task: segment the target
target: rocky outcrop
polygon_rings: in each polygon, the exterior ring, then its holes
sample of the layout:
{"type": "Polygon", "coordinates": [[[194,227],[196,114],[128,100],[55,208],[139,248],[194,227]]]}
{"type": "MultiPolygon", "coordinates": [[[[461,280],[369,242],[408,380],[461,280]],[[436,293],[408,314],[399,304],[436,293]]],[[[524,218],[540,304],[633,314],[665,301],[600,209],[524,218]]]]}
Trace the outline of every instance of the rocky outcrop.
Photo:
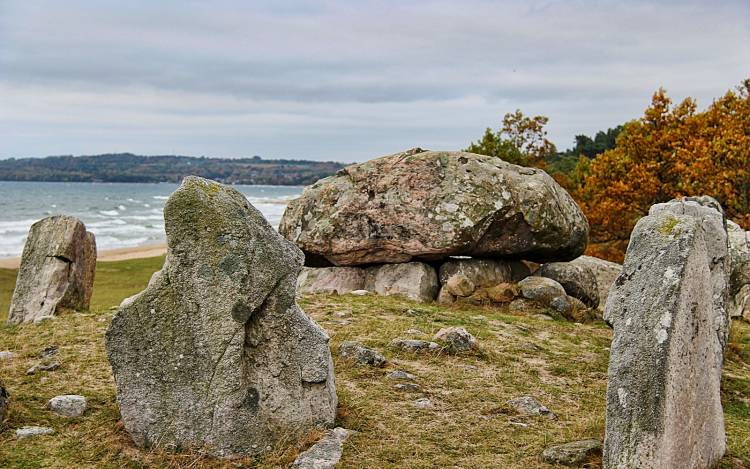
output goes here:
{"type": "Polygon", "coordinates": [[[587,267],[593,272],[596,279],[599,301],[598,310],[603,313],[607,298],[610,290],[614,282],[622,269],[622,265],[594,257],[588,256],[580,256],[569,263],[576,265],[587,267]]]}
{"type": "Polygon", "coordinates": [[[301,252],[277,233],[239,191],[198,177],[188,177],[166,203],[164,211],[168,249],[163,269],[153,277],[145,291],[122,302],[106,334],[106,346],[117,387],[117,399],[125,428],[139,447],[164,446],[182,448],[198,448],[221,458],[255,454],[278,441],[310,432],[315,427],[332,425],[337,405],[332,362],[326,333],[299,308],[295,301],[295,284],[304,259],[301,252]]]}
{"type": "Polygon", "coordinates": [[[298,276],[297,289],[298,293],[302,294],[315,293],[329,293],[343,294],[358,290],[364,289],[366,275],[364,269],[353,267],[328,267],[318,268],[304,267],[298,276]]]}
{"type": "Polygon", "coordinates": [[[725,305],[728,289],[728,242],[722,214],[709,200],[684,199],[652,207],[650,214],[639,221],[632,233],[623,268],[610,292],[604,317],[614,328],[608,375],[606,434],[604,448],[604,468],[711,468],[725,452],[724,423],[720,397],[721,370],[728,323],[725,305]]]}
{"type": "Polygon", "coordinates": [[[298,245],[311,258],[323,258],[335,265],[355,265],[377,263],[400,263],[415,260],[437,260],[453,255],[467,255],[477,257],[511,257],[543,262],[573,259],[583,253],[587,243],[589,226],[580,209],[567,192],[542,170],[517,166],[492,157],[460,152],[427,151],[414,149],[350,166],[306,188],[301,197],[292,201],[286,209],[279,228],[281,234],[298,245]]]}
{"type": "Polygon", "coordinates": [[[580,263],[566,262],[545,263],[538,271],[538,275],[557,281],[564,289],[567,294],[580,300],[589,307],[593,308],[597,308],[600,300],[597,279],[592,269],[587,266],[580,263]]]}
{"type": "Polygon", "coordinates": [[[418,301],[426,302],[434,300],[437,296],[439,287],[437,274],[434,268],[429,265],[418,262],[411,262],[402,264],[386,264],[367,268],[366,272],[365,289],[383,296],[397,295],[418,301]]]}
{"type": "Polygon", "coordinates": [[[53,216],[38,221],[31,226],[24,248],[8,318],[9,323],[16,324],[54,315],[65,309],[75,310],[88,309],[93,288],[96,259],[96,247],[94,235],[87,231],[83,223],[75,217],[65,216],[53,216]]]}

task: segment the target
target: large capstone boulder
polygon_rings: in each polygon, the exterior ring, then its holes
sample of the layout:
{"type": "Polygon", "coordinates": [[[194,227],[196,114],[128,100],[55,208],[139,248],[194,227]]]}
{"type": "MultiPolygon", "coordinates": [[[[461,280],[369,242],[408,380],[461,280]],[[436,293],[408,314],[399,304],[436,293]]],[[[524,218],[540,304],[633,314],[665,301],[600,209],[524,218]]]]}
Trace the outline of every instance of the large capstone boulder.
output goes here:
{"type": "Polygon", "coordinates": [[[731,261],[730,292],[730,316],[735,317],[743,317],[750,320],[750,231],[744,231],[740,226],[728,220],[727,224],[729,240],[729,249],[731,261]]]}
{"type": "Polygon", "coordinates": [[[295,301],[295,284],[304,259],[300,250],[279,235],[239,191],[202,178],[188,177],[167,201],[164,212],[168,249],[164,266],[142,293],[123,302],[106,333],[106,346],[117,387],[117,400],[126,430],[139,447],[199,448],[221,458],[255,454],[275,443],[333,423],[337,403],[332,362],[326,333],[299,308],[295,301]]]}
{"type": "Polygon", "coordinates": [[[383,296],[389,296],[393,295],[402,296],[414,300],[424,302],[435,300],[437,296],[439,287],[437,274],[434,268],[429,265],[418,262],[411,262],[402,264],[387,264],[366,268],[365,289],[383,296]]]}
{"type": "Polygon", "coordinates": [[[650,214],[639,221],[632,233],[623,268],[610,292],[604,318],[614,329],[608,374],[606,430],[604,449],[604,468],[710,468],[719,460],[725,451],[724,423],[720,395],[722,360],[728,325],[726,306],[728,287],[728,243],[722,212],[699,200],[679,200],[652,207],[650,214]]]}
{"type": "Polygon", "coordinates": [[[493,157],[461,152],[431,151],[413,149],[347,167],[305,189],[302,196],[290,202],[280,223],[281,234],[298,245],[311,260],[323,258],[335,265],[354,265],[376,263],[399,263],[414,260],[437,260],[453,255],[467,255],[477,257],[510,257],[541,261],[570,260],[582,254],[587,244],[589,228],[587,220],[574,200],[545,171],[514,165],[493,157]]]}
{"type": "Polygon", "coordinates": [[[299,294],[318,293],[326,293],[345,294],[354,291],[364,289],[366,276],[364,269],[355,267],[323,267],[319,268],[309,267],[304,267],[299,275],[297,283],[297,290],[299,294]]]}
{"type": "Polygon", "coordinates": [[[598,310],[603,313],[607,298],[611,288],[622,269],[622,265],[617,263],[590,256],[580,256],[569,263],[589,268],[595,275],[598,292],[599,302],[598,310]]]}
{"type": "Polygon", "coordinates": [[[592,269],[579,263],[567,262],[554,262],[545,264],[539,269],[538,274],[543,277],[549,278],[554,280],[561,284],[567,294],[578,299],[591,308],[597,308],[599,304],[599,291],[596,277],[592,269]]]}
{"type": "Polygon", "coordinates": [[[86,230],[85,226],[79,219],[69,216],[52,216],[38,221],[31,226],[23,251],[20,266],[8,316],[8,322],[14,324],[32,321],[39,318],[53,316],[64,310],[88,310],[92,293],[96,262],[96,245],[94,235],[86,230]]]}

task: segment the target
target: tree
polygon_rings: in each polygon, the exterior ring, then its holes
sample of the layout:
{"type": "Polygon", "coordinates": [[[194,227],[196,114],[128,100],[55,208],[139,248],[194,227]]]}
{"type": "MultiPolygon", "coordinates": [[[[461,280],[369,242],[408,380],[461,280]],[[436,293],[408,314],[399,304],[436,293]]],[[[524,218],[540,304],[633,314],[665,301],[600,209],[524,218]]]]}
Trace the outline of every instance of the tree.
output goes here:
{"type": "Polygon", "coordinates": [[[543,166],[545,157],[556,153],[556,148],[547,138],[547,133],[544,127],[548,122],[548,117],[542,116],[526,117],[519,109],[512,113],[508,113],[504,116],[502,126],[496,133],[491,128],[487,128],[482,138],[476,142],[472,142],[464,151],[497,157],[511,163],[527,166],[543,166]]]}

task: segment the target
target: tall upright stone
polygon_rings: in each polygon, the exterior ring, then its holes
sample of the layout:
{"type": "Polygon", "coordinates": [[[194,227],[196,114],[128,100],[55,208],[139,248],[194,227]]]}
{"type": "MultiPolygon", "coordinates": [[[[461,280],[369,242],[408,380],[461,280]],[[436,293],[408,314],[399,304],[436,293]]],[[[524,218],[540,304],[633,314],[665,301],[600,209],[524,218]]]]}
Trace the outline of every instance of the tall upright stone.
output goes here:
{"type": "Polygon", "coordinates": [[[606,432],[604,450],[604,468],[710,468],[721,458],[726,448],[723,415],[720,397],[720,380],[729,322],[726,308],[729,272],[727,231],[721,207],[710,198],[690,198],[653,206],[648,216],[641,219],[632,233],[623,268],[610,292],[605,311],[605,319],[614,329],[608,376],[606,432]]]}
{"type": "Polygon", "coordinates": [[[24,247],[20,266],[8,316],[8,322],[14,324],[31,321],[42,317],[55,315],[65,309],[88,309],[93,289],[96,261],[96,245],[94,235],[86,230],[85,225],[75,217],[60,215],[42,219],[32,225],[24,247]]]}
{"type": "Polygon", "coordinates": [[[138,447],[198,448],[219,457],[232,457],[259,453],[280,440],[300,435],[320,426],[332,425],[337,405],[332,361],[326,333],[295,304],[295,283],[303,262],[302,252],[279,235],[239,191],[202,178],[188,177],[166,203],[164,211],[168,250],[163,269],[155,274],[145,291],[123,301],[106,334],[106,348],[117,386],[117,398],[124,425],[138,447]]]}

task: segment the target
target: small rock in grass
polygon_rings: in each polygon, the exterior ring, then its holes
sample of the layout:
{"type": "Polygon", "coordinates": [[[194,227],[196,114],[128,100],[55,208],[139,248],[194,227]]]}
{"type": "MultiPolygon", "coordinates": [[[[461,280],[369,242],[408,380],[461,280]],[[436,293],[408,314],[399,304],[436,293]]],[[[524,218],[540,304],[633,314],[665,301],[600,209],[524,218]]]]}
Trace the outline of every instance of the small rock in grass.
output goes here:
{"type": "Polygon", "coordinates": [[[409,373],[402,370],[397,370],[389,372],[386,376],[387,378],[395,380],[403,380],[412,381],[416,379],[414,375],[409,373]]]}
{"type": "Polygon", "coordinates": [[[522,396],[510,400],[508,403],[519,412],[526,415],[534,415],[543,416],[549,419],[556,419],[557,417],[554,413],[531,396],[522,396]]]}
{"type": "Polygon", "coordinates": [[[406,334],[413,335],[423,335],[424,333],[423,331],[416,329],[415,329],[411,328],[413,329],[408,329],[406,332],[406,334]]]}
{"type": "Polygon", "coordinates": [[[351,312],[349,311],[338,311],[334,313],[334,317],[335,316],[339,318],[345,318],[351,316],[351,312]]]}
{"type": "Polygon", "coordinates": [[[354,290],[349,292],[350,295],[361,296],[365,296],[371,294],[371,292],[367,290],[361,289],[359,290],[354,290]]]}
{"type": "Polygon", "coordinates": [[[401,349],[406,351],[413,352],[421,351],[426,350],[430,350],[435,351],[441,348],[437,343],[423,340],[409,339],[395,339],[389,344],[393,347],[401,349]]]}
{"type": "Polygon", "coordinates": [[[417,392],[421,391],[421,387],[417,384],[413,383],[401,383],[395,385],[394,388],[400,391],[409,392],[417,392]]]}
{"type": "Polygon", "coordinates": [[[456,352],[463,352],[478,348],[478,344],[474,336],[465,329],[460,327],[447,327],[439,330],[432,339],[434,340],[446,343],[449,349],[456,352]]]}
{"type": "Polygon", "coordinates": [[[339,348],[339,353],[341,357],[353,359],[357,363],[361,365],[366,365],[378,367],[382,367],[386,362],[385,357],[373,349],[368,348],[357,342],[349,341],[344,341],[339,348]]]}
{"type": "Polygon", "coordinates": [[[12,359],[14,354],[10,351],[0,351],[0,361],[10,360],[12,359]]]}
{"type": "Polygon", "coordinates": [[[418,408],[425,409],[429,409],[434,408],[434,405],[430,399],[426,398],[420,398],[413,402],[414,406],[418,408]]]}
{"type": "Polygon", "coordinates": [[[455,274],[448,278],[444,288],[451,294],[460,297],[468,297],[474,292],[476,288],[473,282],[464,274],[455,274]]]}
{"type": "Polygon", "coordinates": [[[39,355],[40,358],[45,359],[57,354],[59,350],[59,347],[55,345],[51,345],[53,346],[49,346],[42,350],[42,351],[39,355]]]}
{"type": "Polygon", "coordinates": [[[67,417],[79,417],[84,413],[87,407],[87,402],[84,396],[76,395],[62,395],[54,397],[48,401],[46,407],[56,414],[67,417]]]}
{"type": "Polygon", "coordinates": [[[50,363],[40,363],[33,366],[26,371],[26,375],[32,375],[38,372],[43,371],[52,371],[56,370],[61,367],[59,362],[54,362],[50,363]]]}
{"type": "Polygon", "coordinates": [[[32,426],[26,426],[16,430],[16,438],[19,440],[31,437],[45,435],[50,435],[54,433],[54,429],[48,427],[32,426]]]}
{"type": "Polygon", "coordinates": [[[598,440],[591,439],[571,442],[545,449],[542,455],[542,459],[549,464],[560,464],[570,466],[579,466],[584,463],[588,462],[592,458],[601,455],[602,451],[602,443],[598,440]]]}
{"type": "Polygon", "coordinates": [[[343,444],[349,437],[354,432],[340,427],[327,431],[325,435],[315,444],[297,457],[292,466],[293,469],[334,469],[342,456],[343,448],[343,444]]]}

